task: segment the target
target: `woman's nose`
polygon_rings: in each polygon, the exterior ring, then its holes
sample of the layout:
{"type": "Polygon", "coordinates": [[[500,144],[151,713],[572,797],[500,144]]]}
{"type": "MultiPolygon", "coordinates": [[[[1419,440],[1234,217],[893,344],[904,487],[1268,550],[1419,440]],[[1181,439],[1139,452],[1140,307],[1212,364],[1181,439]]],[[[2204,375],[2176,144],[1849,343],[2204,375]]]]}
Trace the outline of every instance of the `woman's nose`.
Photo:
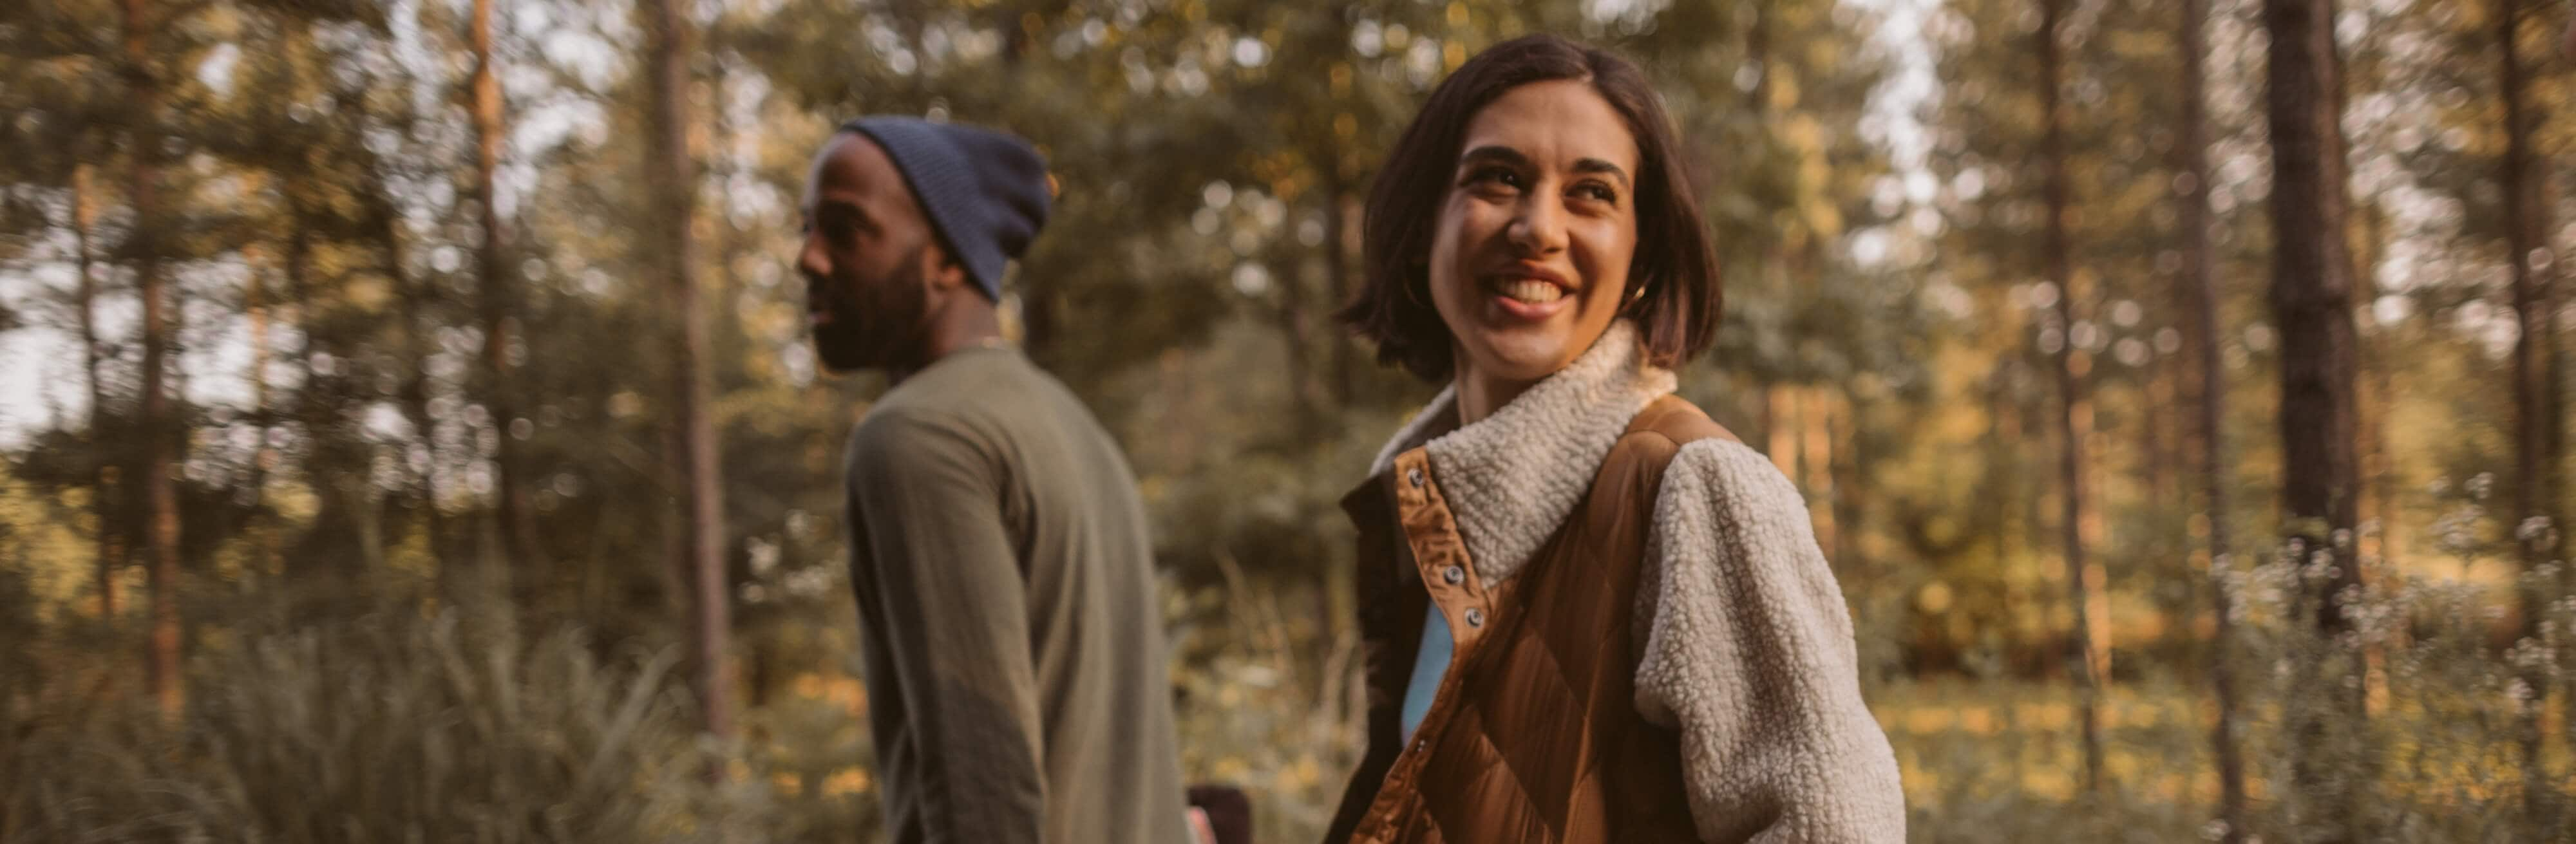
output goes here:
{"type": "Polygon", "coordinates": [[[1566,235],[1562,217],[1562,209],[1543,193],[1532,192],[1521,203],[1507,231],[1510,240],[1525,254],[1545,255],[1564,249],[1566,235]]]}

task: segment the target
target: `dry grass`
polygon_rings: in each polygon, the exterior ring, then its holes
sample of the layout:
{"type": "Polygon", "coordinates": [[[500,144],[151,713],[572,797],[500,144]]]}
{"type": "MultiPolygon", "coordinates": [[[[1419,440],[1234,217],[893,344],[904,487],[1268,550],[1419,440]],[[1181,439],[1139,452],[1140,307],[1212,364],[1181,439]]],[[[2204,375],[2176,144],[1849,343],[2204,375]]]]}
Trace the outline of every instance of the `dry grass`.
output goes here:
{"type": "MultiPolygon", "coordinates": [[[[191,656],[194,695],[178,724],[71,689],[90,674],[66,654],[109,652],[95,643],[53,643],[50,659],[0,645],[0,842],[871,841],[878,832],[863,688],[845,673],[821,665],[792,676],[745,718],[745,740],[732,747],[700,742],[671,652],[603,649],[573,630],[522,639],[507,628],[399,613],[380,613],[205,642],[191,656]]],[[[2365,595],[2362,630],[2328,641],[2292,623],[2304,572],[2277,561],[2239,577],[2246,637],[2230,664],[2243,682],[2252,830],[2265,841],[2301,841],[2353,825],[2374,841],[2512,841],[2524,822],[2520,687],[2564,677],[2563,617],[2544,639],[2501,653],[2487,643],[2488,599],[2450,588],[2395,582],[2365,595]],[[2335,700],[2320,690],[2369,688],[2367,728],[2312,748],[2293,744],[2289,725],[2335,700]],[[2344,779],[2353,800],[2341,810],[2315,805],[2290,784],[2290,760],[2304,752],[2344,779]]],[[[1904,768],[1914,841],[2180,841],[2212,836],[2218,785],[2209,750],[2214,711],[2192,666],[2171,666],[2105,692],[2106,785],[2098,792],[2083,788],[2074,690],[2050,681],[1940,677],[1878,684],[1869,699],[1904,768]]],[[[1255,796],[1261,841],[1300,842],[1318,838],[1359,749],[1356,646],[1309,591],[1269,591],[1235,573],[1208,590],[1169,592],[1185,770],[1192,780],[1232,782],[1255,796]]],[[[2565,718],[2542,718],[2543,772],[2559,806],[2576,807],[2565,718]]],[[[30,629],[0,605],[0,624],[30,629]]]]}

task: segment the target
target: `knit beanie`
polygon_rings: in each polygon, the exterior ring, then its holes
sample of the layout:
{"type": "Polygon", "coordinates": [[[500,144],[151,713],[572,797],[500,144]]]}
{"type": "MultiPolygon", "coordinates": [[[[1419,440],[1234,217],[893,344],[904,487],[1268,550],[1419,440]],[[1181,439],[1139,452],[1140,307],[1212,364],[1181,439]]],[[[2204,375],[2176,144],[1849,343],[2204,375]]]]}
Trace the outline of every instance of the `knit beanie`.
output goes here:
{"type": "Polygon", "coordinates": [[[947,248],[986,295],[998,302],[1005,263],[1023,254],[1044,223],[1050,204],[1045,161],[1027,142],[1007,134],[975,127],[931,122],[911,117],[874,116],[850,120],[840,128],[873,139],[896,165],[947,248]]]}

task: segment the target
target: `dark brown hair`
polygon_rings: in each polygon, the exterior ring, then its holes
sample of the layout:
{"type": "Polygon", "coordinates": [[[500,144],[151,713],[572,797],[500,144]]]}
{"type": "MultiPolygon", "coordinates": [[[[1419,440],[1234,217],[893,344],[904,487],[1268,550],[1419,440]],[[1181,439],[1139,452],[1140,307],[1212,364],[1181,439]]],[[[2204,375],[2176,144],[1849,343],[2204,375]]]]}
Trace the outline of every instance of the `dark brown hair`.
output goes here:
{"type": "Polygon", "coordinates": [[[1453,376],[1453,339],[1428,293],[1428,255],[1468,125],[1478,111],[1511,89],[1537,82],[1568,79],[1587,82],[1622,116],[1641,153],[1635,195],[1639,235],[1620,314],[1639,324],[1648,361],[1668,368],[1708,348],[1722,309],[1718,271],[1698,203],[1683,175],[1675,129],[1659,98],[1637,65],[1617,55],[1544,33],[1510,40],[1479,52],[1440,84],[1400,138],[1372,186],[1363,216],[1365,285],[1336,316],[1377,345],[1380,364],[1398,364],[1428,382],[1453,376]]]}

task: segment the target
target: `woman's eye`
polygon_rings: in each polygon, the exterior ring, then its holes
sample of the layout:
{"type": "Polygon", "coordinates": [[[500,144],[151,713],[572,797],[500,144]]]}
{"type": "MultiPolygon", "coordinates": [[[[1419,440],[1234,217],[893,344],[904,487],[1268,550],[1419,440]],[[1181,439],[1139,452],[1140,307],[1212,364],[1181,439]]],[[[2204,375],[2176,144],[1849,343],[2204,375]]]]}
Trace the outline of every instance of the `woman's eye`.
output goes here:
{"type": "Polygon", "coordinates": [[[1585,183],[1577,187],[1576,194],[1583,198],[1615,205],[1618,200],[1616,192],[1608,186],[1596,183],[1585,183]]]}
{"type": "Polygon", "coordinates": [[[1507,168],[1497,167],[1487,167],[1471,171],[1463,184],[1470,186],[1493,185],[1515,189],[1523,188],[1523,181],[1519,174],[1507,168]]]}

